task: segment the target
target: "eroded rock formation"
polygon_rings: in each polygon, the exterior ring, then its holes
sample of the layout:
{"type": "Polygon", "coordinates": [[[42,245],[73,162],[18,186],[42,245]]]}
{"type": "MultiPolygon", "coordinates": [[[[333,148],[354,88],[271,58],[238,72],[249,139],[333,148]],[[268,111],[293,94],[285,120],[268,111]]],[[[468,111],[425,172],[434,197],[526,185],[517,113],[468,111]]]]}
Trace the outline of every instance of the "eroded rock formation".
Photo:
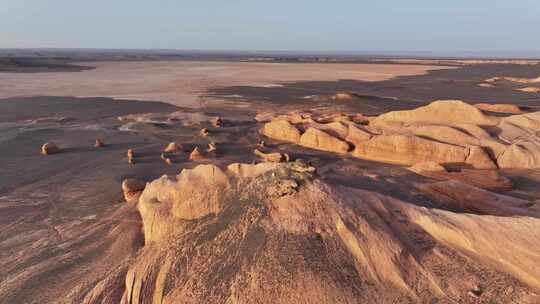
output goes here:
{"type": "MultiPolygon", "coordinates": [[[[540,298],[534,290],[540,288],[540,253],[537,246],[540,236],[536,231],[540,224],[540,210],[531,208],[530,202],[501,195],[456,181],[423,184],[418,190],[444,203],[444,207],[457,212],[422,207],[373,192],[328,184],[318,178],[303,163],[289,163],[233,164],[224,169],[211,165],[202,165],[190,170],[185,169],[178,176],[164,176],[148,184],[140,198],[138,206],[143,222],[145,245],[126,271],[121,303],[290,303],[294,302],[343,303],[370,302],[376,299],[380,303],[423,303],[436,300],[466,302],[471,300],[471,293],[485,301],[493,300],[532,303],[540,298]]],[[[118,279],[103,279],[90,294],[97,299],[108,290],[116,290],[118,279]]]]}
{"type": "Polygon", "coordinates": [[[456,100],[443,100],[413,110],[389,112],[369,119],[369,123],[358,124],[353,121],[353,115],[341,114],[330,119],[328,114],[320,115],[310,113],[271,116],[260,131],[263,135],[277,140],[289,142],[319,150],[344,154],[350,151],[352,156],[365,159],[412,166],[418,163],[432,161],[457,168],[493,169],[502,168],[540,168],[540,112],[517,114],[505,117],[491,116],[488,112],[521,113],[521,108],[509,105],[495,105],[479,104],[475,106],[456,100]]]}

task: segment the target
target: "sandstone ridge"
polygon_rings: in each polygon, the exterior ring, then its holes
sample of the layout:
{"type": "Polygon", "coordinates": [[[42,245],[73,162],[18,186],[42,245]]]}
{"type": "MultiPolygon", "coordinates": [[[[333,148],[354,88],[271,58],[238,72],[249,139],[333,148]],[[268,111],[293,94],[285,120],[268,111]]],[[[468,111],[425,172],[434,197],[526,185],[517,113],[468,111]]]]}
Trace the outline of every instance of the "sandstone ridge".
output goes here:
{"type": "Polygon", "coordinates": [[[359,114],[341,115],[319,115],[315,113],[296,113],[259,117],[259,121],[265,122],[261,130],[261,134],[276,140],[289,142],[309,148],[330,152],[345,154],[364,159],[410,166],[423,162],[432,161],[457,168],[491,169],[504,168],[540,168],[540,112],[522,113],[521,108],[507,105],[478,104],[474,106],[458,100],[441,100],[412,110],[389,112],[369,119],[361,125],[352,120],[359,114]],[[489,112],[520,113],[504,117],[490,115],[489,112]]]}

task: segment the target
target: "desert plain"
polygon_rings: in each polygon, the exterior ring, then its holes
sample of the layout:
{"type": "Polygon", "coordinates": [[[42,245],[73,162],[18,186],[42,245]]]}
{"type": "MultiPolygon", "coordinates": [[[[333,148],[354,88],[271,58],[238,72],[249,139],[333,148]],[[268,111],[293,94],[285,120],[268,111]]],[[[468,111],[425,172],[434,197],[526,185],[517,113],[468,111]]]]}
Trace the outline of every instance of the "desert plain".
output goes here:
{"type": "Polygon", "coordinates": [[[202,60],[108,61],[72,62],[88,69],[0,70],[0,303],[540,303],[540,65],[536,62],[490,61],[370,61],[358,63],[270,62],[231,60],[202,60]]]}

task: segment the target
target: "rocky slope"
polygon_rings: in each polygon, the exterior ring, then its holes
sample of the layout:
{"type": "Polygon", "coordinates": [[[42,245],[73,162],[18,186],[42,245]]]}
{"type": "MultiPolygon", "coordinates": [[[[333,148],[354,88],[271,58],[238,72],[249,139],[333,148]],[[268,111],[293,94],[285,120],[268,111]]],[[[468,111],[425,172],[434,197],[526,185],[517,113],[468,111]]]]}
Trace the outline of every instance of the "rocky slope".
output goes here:
{"type": "Polygon", "coordinates": [[[427,185],[435,195],[446,195],[439,189],[448,190],[447,204],[459,212],[421,207],[374,192],[328,184],[314,172],[314,168],[298,161],[287,163],[264,163],[256,165],[233,164],[224,169],[211,165],[201,165],[176,176],[164,176],[148,184],[138,201],[138,209],[142,217],[145,245],[128,267],[124,283],[119,285],[116,274],[101,281],[86,299],[85,303],[256,303],[376,303],[485,302],[495,300],[503,302],[534,303],[540,300],[537,292],[540,288],[540,250],[534,244],[539,243],[540,209],[532,207],[525,201],[497,194],[455,181],[445,185],[436,183],[427,185]],[[466,209],[462,194],[474,205],[475,212],[460,213],[466,209]]]}

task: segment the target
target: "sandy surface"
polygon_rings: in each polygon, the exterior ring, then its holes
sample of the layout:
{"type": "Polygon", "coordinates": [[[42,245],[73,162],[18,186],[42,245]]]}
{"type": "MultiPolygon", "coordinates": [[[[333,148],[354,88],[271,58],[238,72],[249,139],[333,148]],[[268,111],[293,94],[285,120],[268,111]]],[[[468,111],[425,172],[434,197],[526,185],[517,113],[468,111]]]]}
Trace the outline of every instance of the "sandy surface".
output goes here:
{"type": "Polygon", "coordinates": [[[95,62],[82,64],[93,66],[97,69],[76,73],[38,73],[24,74],[0,73],[0,98],[23,96],[98,96],[140,100],[158,100],[181,106],[197,107],[200,94],[210,88],[243,85],[270,87],[283,83],[299,81],[336,81],[341,79],[371,81],[387,80],[397,76],[421,75],[432,69],[444,69],[449,67],[423,65],[363,64],[305,64],[281,63],[203,62],[169,61],[167,62],[95,62]]]}
{"type": "MultiPolygon", "coordinates": [[[[97,69],[78,73],[0,74],[0,97],[34,95],[79,96],[110,96],[126,99],[58,97],[12,97],[0,100],[0,303],[119,303],[122,296],[138,293],[130,289],[128,270],[141,282],[134,285],[146,298],[153,293],[151,276],[170,266],[182,270],[183,261],[189,261],[194,291],[218,304],[225,297],[222,283],[227,281],[222,265],[235,264],[247,253],[251,254],[259,243],[234,243],[235,238],[245,235],[239,227],[256,220],[233,221],[223,226],[234,239],[215,237],[226,246],[216,247],[207,236],[216,233],[205,228],[185,230],[202,239],[174,239],[177,244],[155,254],[145,242],[141,218],[136,206],[122,200],[121,181],[129,177],[149,182],[165,174],[172,176],[201,164],[214,164],[222,168],[234,162],[249,163],[262,161],[252,153],[254,149],[282,153],[308,162],[316,168],[319,178],[334,192],[351,200],[319,200],[325,204],[304,208],[292,208],[309,202],[301,192],[276,219],[287,227],[296,210],[309,210],[298,227],[309,227],[309,232],[277,234],[269,230],[262,254],[273,253],[288,265],[303,269],[295,279],[326,283],[328,278],[335,278],[334,290],[350,290],[350,285],[359,287],[353,298],[383,303],[488,302],[538,303],[538,276],[530,277],[526,273],[538,273],[537,235],[540,174],[537,169],[498,172],[513,183],[514,189],[468,192],[470,187],[455,191],[455,201],[434,196],[418,187],[438,182],[443,178],[417,175],[405,167],[321,151],[267,138],[260,134],[261,124],[253,119],[258,112],[317,109],[321,111],[371,114],[418,107],[435,98],[467,97],[467,101],[505,101],[537,107],[540,103],[536,96],[516,91],[518,85],[504,82],[490,89],[476,86],[480,81],[498,75],[531,78],[540,75],[539,67],[521,66],[478,65],[449,69],[439,67],[373,64],[283,64],[219,62],[96,62],[97,69]],[[216,144],[219,152],[200,162],[188,160],[189,154],[196,146],[203,151],[211,142],[216,144]],[[171,156],[172,164],[165,164],[159,155],[171,140],[183,145],[182,152],[171,156]],[[45,156],[38,153],[43,142],[53,142],[63,149],[59,154],[45,156]],[[350,101],[335,101],[330,97],[338,91],[356,92],[350,101]],[[332,206],[344,221],[327,220],[328,206],[332,206]],[[516,253],[532,254],[518,265],[525,273],[510,267],[520,258],[516,253]],[[125,153],[130,148],[136,152],[136,164],[128,164],[125,153]],[[505,198],[493,202],[495,213],[485,207],[485,197],[505,198]],[[141,261],[152,261],[152,271],[140,274],[141,261]],[[223,126],[215,128],[210,121],[216,115],[222,116],[223,126]],[[179,265],[155,258],[169,253],[179,265]],[[161,102],[142,102],[135,99],[166,102],[198,108],[181,108],[161,102]],[[224,102],[198,103],[209,95],[224,102]],[[92,147],[97,137],[107,145],[99,149],[92,147]],[[405,296],[394,282],[409,286],[405,296]],[[211,130],[207,137],[199,135],[202,127],[211,130]],[[506,206],[506,202],[517,202],[518,207],[506,206]],[[239,104],[249,107],[230,107],[239,104]]],[[[292,288],[292,295],[302,295],[286,274],[270,267],[266,258],[247,265],[263,278],[269,294],[281,295],[274,287],[292,288]],[[278,283],[271,285],[264,275],[275,275],[278,283]]],[[[181,286],[168,284],[185,274],[171,271],[166,286],[181,286]]],[[[304,285],[319,299],[320,286],[304,285]]],[[[464,173],[462,179],[478,178],[484,172],[464,173]]],[[[238,285],[247,298],[259,293],[238,285]]],[[[279,201],[271,211],[287,206],[287,201],[279,201]]],[[[265,228],[249,225],[255,233],[265,228]]]]}

